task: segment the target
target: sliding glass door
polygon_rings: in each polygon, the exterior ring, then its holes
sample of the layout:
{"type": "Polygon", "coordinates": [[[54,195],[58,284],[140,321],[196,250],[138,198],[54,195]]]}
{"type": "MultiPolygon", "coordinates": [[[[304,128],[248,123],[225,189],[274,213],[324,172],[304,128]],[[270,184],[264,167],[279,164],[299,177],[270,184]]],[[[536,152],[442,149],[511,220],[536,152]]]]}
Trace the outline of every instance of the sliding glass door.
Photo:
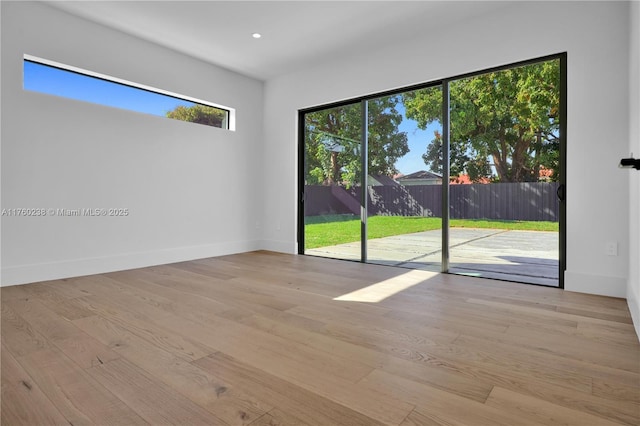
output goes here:
{"type": "Polygon", "coordinates": [[[552,286],[559,286],[560,238],[560,201],[558,197],[562,176],[560,157],[560,59],[555,59],[493,71],[451,81],[449,85],[450,137],[450,251],[449,272],[552,286]]]}
{"type": "Polygon", "coordinates": [[[368,99],[368,134],[367,225],[367,261],[373,263],[441,271],[442,231],[442,173],[425,163],[426,158],[434,157],[441,158],[441,140],[442,128],[440,119],[442,92],[440,85],[368,99]],[[423,120],[421,114],[429,108],[434,114],[427,120],[423,120]]]}
{"type": "Polygon", "coordinates": [[[362,159],[362,119],[361,102],[356,102],[306,113],[303,119],[304,156],[302,162],[303,168],[304,214],[303,218],[304,254],[329,257],[348,260],[361,260],[361,224],[362,159]]]}
{"type": "Polygon", "coordinates": [[[300,112],[300,212],[299,251],[304,254],[561,287],[564,267],[564,163],[565,89],[564,54],[407,89],[300,112]]]}

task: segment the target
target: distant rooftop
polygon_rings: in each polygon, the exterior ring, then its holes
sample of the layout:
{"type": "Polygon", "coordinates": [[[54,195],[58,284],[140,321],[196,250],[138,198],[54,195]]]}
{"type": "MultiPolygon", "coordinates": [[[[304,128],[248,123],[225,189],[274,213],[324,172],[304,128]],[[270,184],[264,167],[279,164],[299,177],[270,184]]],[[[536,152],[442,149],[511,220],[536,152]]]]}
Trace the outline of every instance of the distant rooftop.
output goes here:
{"type": "Polygon", "coordinates": [[[397,180],[408,180],[423,179],[421,180],[428,179],[440,179],[443,177],[439,174],[438,174],[431,172],[422,170],[397,178],[397,180]]]}

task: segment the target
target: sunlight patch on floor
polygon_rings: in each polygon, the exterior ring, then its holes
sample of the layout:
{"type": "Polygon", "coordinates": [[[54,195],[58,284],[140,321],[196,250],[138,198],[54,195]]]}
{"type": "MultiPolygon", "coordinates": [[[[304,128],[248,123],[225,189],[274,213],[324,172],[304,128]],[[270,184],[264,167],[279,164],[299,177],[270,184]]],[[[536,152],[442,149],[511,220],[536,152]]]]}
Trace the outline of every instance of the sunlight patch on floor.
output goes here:
{"type": "Polygon", "coordinates": [[[378,303],[394,295],[426,281],[436,274],[425,273],[425,271],[412,270],[400,275],[371,285],[337,297],[332,300],[339,301],[350,301],[357,302],[378,303]]]}

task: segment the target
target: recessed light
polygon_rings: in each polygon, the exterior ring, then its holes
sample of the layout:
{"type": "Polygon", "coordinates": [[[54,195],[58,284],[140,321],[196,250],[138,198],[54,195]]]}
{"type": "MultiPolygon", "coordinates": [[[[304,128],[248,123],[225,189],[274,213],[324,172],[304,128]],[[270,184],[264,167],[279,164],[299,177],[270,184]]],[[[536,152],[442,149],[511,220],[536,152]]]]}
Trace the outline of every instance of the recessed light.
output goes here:
{"type": "Polygon", "coordinates": [[[252,36],[253,38],[258,39],[262,37],[262,35],[261,34],[256,32],[257,33],[253,33],[252,36]]]}

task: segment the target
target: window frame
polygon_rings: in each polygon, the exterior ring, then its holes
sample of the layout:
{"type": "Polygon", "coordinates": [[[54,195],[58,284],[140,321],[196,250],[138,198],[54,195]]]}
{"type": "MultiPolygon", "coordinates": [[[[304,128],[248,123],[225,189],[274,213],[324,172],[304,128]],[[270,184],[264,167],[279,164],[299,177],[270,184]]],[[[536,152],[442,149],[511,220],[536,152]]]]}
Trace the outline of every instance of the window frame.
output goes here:
{"type": "MultiPolygon", "coordinates": [[[[562,172],[559,182],[562,189],[562,198],[558,193],[559,203],[559,272],[558,289],[564,289],[564,274],[566,270],[567,247],[566,216],[567,203],[565,194],[567,183],[566,175],[567,165],[567,86],[568,73],[567,69],[568,55],[565,51],[542,56],[504,64],[443,78],[341,100],[298,109],[297,114],[297,201],[296,205],[297,227],[296,239],[298,255],[305,255],[305,178],[304,174],[305,154],[305,118],[306,114],[365,101],[385,96],[389,96],[414,90],[418,90],[439,85],[443,86],[443,134],[446,138],[443,158],[449,158],[449,131],[444,129],[449,126],[449,108],[448,99],[450,82],[489,73],[502,71],[528,65],[557,60],[560,68],[560,81],[559,86],[560,96],[559,127],[560,155],[559,162],[562,172]]],[[[449,205],[448,182],[449,178],[448,161],[444,161],[447,169],[443,175],[443,195],[442,199],[443,221],[442,273],[449,273],[449,237],[448,233],[450,212],[449,205]]],[[[363,253],[360,262],[366,263],[366,230],[361,233],[361,245],[363,253]]],[[[366,179],[363,185],[361,207],[366,214],[365,201],[366,179]]],[[[531,282],[526,285],[539,285],[531,282]]],[[[366,223],[362,226],[366,229],[366,223]]]]}

